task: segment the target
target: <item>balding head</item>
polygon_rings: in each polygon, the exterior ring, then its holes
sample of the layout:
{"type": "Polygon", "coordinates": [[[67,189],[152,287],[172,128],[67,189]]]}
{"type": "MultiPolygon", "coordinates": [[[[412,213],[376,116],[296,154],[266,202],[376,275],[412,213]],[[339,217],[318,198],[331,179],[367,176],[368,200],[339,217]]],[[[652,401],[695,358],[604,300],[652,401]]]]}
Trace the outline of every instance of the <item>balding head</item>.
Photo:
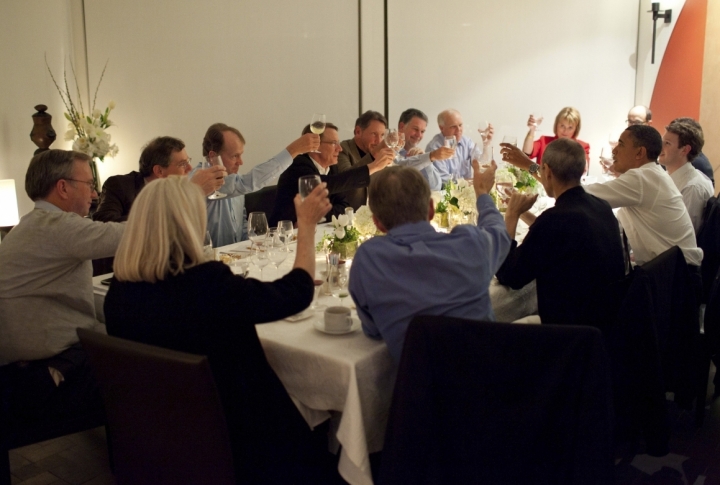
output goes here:
{"type": "Polygon", "coordinates": [[[463,121],[460,112],[454,109],[449,109],[441,112],[437,118],[439,127],[442,134],[446,137],[454,136],[459,143],[463,133],[463,121]]]}
{"type": "Polygon", "coordinates": [[[628,113],[627,120],[626,120],[628,125],[645,125],[651,123],[652,114],[649,108],[643,105],[639,105],[632,108],[628,113]]]}

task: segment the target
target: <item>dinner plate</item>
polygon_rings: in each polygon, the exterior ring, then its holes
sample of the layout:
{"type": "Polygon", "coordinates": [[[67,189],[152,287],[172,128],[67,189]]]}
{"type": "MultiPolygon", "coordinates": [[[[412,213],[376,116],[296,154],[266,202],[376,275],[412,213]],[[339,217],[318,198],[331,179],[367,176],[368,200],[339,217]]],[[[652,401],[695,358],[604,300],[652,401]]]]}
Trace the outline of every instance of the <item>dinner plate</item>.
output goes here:
{"type": "Polygon", "coordinates": [[[323,318],[321,317],[313,320],[313,327],[320,332],[332,335],[344,335],[353,332],[357,330],[361,327],[361,323],[358,317],[352,317],[353,322],[350,328],[346,330],[336,331],[329,331],[325,329],[323,318]]]}
{"type": "Polygon", "coordinates": [[[296,322],[304,320],[313,316],[314,314],[314,310],[310,308],[308,308],[303,311],[299,313],[285,318],[286,321],[292,322],[296,322]]]}

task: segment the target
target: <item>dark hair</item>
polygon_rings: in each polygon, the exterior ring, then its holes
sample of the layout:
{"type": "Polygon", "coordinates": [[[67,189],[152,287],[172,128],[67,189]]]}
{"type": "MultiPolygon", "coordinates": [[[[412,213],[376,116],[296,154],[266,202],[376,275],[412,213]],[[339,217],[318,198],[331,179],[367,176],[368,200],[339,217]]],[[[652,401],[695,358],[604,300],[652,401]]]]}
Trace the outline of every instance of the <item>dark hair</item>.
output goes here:
{"type": "Polygon", "coordinates": [[[359,117],[356,121],[355,126],[360,128],[361,130],[365,130],[369,126],[372,121],[379,121],[387,128],[388,124],[386,119],[381,113],[374,111],[368,110],[359,117]]]}
{"type": "Polygon", "coordinates": [[[646,155],[648,160],[656,161],[662,150],[662,138],[658,131],[655,128],[648,125],[629,125],[626,129],[632,136],[634,147],[644,147],[646,150],[646,155]]]}
{"type": "Polygon", "coordinates": [[[182,151],[185,147],[184,142],[176,138],[165,136],[163,137],[158,137],[152,140],[144,147],[139,160],[139,172],[145,177],[152,175],[154,166],[158,165],[165,168],[168,167],[172,153],[182,151]]]}
{"type": "MultiPolygon", "coordinates": [[[[332,123],[328,122],[326,123],[325,124],[325,130],[330,129],[332,129],[339,132],[339,130],[337,126],[332,123]]],[[[304,135],[312,132],[310,128],[311,124],[307,124],[302,131],[302,135],[304,135]]],[[[322,140],[322,136],[321,134],[321,138],[322,140]]]]}
{"type": "Polygon", "coordinates": [[[646,122],[649,123],[652,119],[652,113],[649,107],[645,107],[646,114],[645,119],[646,117],[646,122]]]}
{"type": "Polygon", "coordinates": [[[34,156],[31,160],[26,173],[25,188],[27,195],[34,201],[42,199],[49,195],[59,180],[66,179],[71,179],[73,176],[73,166],[75,161],[89,162],[91,158],[87,155],[81,152],[56,149],[51,149],[34,156]]]}
{"type": "Polygon", "coordinates": [[[667,131],[677,135],[679,142],[678,144],[681,149],[684,146],[689,145],[691,148],[687,156],[688,160],[692,160],[701,152],[704,145],[704,135],[700,125],[695,119],[685,117],[683,118],[677,118],[671,122],[666,128],[667,131]]]}
{"type": "Polygon", "coordinates": [[[564,138],[560,138],[547,145],[542,157],[542,163],[548,166],[556,178],[565,183],[579,183],[586,166],[586,155],[583,147],[576,140],[564,138]]]}
{"type": "Polygon", "coordinates": [[[407,124],[413,119],[411,118],[417,117],[421,119],[427,123],[429,118],[423,112],[415,108],[411,108],[404,111],[400,116],[399,123],[407,124]]]}
{"type": "Polygon", "coordinates": [[[369,206],[372,213],[383,225],[387,231],[404,224],[415,222],[427,221],[429,213],[430,189],[428,183],[418,170],[412,167],[394,166],[383,169],[372,176],[369,188],[369,206]]]}
{"type": "Polygon", "coordinates": [[[223,123],[215,123],[208,128],[202,142],[202,152],[203,156],[207,156],[211,150],[217,154],[224,147],[224,132],[231,132],[237,135],[241,142],[245,144],[245,139],[238,129],[229,126],[223,123]]]}

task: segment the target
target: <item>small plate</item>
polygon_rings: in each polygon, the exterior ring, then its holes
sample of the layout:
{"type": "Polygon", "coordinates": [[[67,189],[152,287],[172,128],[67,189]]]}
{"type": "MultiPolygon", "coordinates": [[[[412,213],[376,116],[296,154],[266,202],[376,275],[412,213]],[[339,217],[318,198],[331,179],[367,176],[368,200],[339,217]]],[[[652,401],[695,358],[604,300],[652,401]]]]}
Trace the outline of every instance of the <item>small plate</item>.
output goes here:
{"type": "Polygon", "coordinates": [[[313,316],[314,314],[314,310],[310,308],[308,308],[303,311],[299,313],[285,318],[284,320],[291,322],[296,322],[304,320],[313,316]]]}
{"type": "Polygon", "coordinates": [[[358,317],[352,317],[353,322],[351,326],[348,330],[336,331],[329,331],[325,329],[324,322],[322,318],[318,318],[313,321],[313,327],[320,332],[332,335],[344,335],[353,332],[357,330],[361,327],[361,323],[358,317]]]}

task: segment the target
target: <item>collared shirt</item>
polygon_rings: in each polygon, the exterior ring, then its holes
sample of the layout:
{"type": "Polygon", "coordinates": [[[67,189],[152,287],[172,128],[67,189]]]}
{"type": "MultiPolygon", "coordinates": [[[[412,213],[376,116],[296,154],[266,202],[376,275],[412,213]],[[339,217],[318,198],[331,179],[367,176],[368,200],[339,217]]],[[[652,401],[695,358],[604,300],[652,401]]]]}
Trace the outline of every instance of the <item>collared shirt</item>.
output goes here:
{"type": "MultiPolygon", "coordinates": [[[[224,246],[247,239],[247,218],[244,203],[244,194],[255,192],[270,184],[284,171],[292,164],[292,158],[288,150],[283,150],[273,158],[253,168],[246,174],[231,174],[226,177],[223,186],[218,190],[222,193],[226,193],[227,197],[220,199],[207,199],[208,218],[207,227],[212,239],[214,247],[224,246]]],[[[202,167],[202,162],[189,174],[191,178],[195,171],[202,167]]]]}
{"type": "Polygon", "coordinates": [[[438,172],[435,168],[434,164],[430,158],[429,152],[417,156],[407,157],[407,151],[404,147],[398,153],[400,157],[395,163],[401,166],[412,166],[420,171],[428,182],[430,187],[431,191],[438,191],[442,189],[442,181],[438,172]]]}
{"type": "Polygon", "coordinates": [[[330,168],[331,167],[324,167],[319,164],[313,157],[313,156],[309,154],[309,158],[310,158],[317,169],[319,171],[320,175],[328,175],[330,168]]]}
{"type": "MultiPolygon", "coordinates": [[[[443,183],[449,182],[453,175],[462,178],[470,178],[472,174],[472,154],[475,144],[468,136],[462,136],[455,150],[455,156],[449,159],[432,163],[437,171],[443,183]]],[[[441,132],[431,139],[427,146],[425,151],[428,153],[440,147],[445,145],[445,137],[441,132]]]]}
{"type": "Polygon", "coordinates": [[[683,201],[686,207],[696,234],[698,231],[702,222],[702,215],[707,201],[714,193],[712,182],[705,174],[698,170],[690,163],[686,163],[670,175],[671,178],[675,185],[681,193],[683,201]]]}
{"type": "Polygon", "coordinates": [[[688,264],[699,266],[704,253],[697,246],[694,229],[681,195],[669,175],[657,163],[649,162],[636,169],[629,170],[615,179],[602,184],[592,184],[585,187],[586,192],[607,201],[614,208],[621,208],[617,215],[635,255],[636,264],[644,264],[674,246],[680,247],[688,264]]]}
{"type": "Polygon", "coordinates": [[[489,293],[489,283],[508,253],[510,242],[503,219],[489,195],[482,195],[477,199],[478,225],[458,225],[448,234],[438,233],[427,221],[405,224],[394,228],[385,236],[372,238],[359,247],[353,262],[350,276],[349,291],[354,300],[366,335],[385,340],[393,358],[399,362],[407,326],[415,315],[442,315],[481,320],[494,320],[489,293]]]}

